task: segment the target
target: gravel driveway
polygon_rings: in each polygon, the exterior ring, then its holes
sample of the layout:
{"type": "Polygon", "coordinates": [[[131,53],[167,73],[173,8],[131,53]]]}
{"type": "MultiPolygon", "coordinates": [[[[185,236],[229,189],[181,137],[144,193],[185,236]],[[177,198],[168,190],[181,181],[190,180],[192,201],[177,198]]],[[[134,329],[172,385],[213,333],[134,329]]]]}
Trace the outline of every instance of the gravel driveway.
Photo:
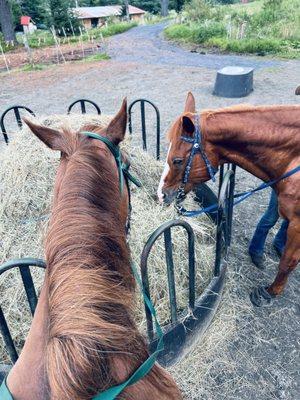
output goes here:
{"type": "MultiPolygon", "coordinates": [[[[29,106],[38,114],[65,113],[68,105],[77,98],[90,98],[98,103],[105,114],[113,114],[119,106],[122,97],[127,96],[130,101],[142,97],[155,101],[161,112],[163,133],[177,115],[182,111],[187,90],[192,90],[197,100],[197,108],[216,108],[240,103],[263,104],[298,104],[300,99],[293,94],[300,81],[300,61],[285,61],[254,57],[200,54],[192,53],[164,41],[161,36],[163,24],[140,26],[120,35],[110,38],[107,48],[112,59],[106,62],[69,64],[41,71],[0,75],[0,114],[7,106],[18,103],[29,106]],[[213,96],[212,91],[216,70],[227,65],[251,66],[255,68],[253,93],[245,99],[226,99],[213,96]]],[[[300,379],[299,375],[300,355],[299,341],[300,337],[299,320],[300,313],[299,296],[299,280],[300,274],[298,269],[290,278],[289,284],[283,296],[274,303],[272,307],[255,310],[250,314],[241,311],[236,314],[236,331],[235,340],[228,344],[226,358],[219,352],[217,342],[214,357],[214,368],[207,382],[198,381],[196,376],[190,376],[189,385],[193,385],[195,394],[188,399],[214,399],[265,400],[278,399],[295,400],[300,398],[300,379]],[[228,371],[234,363],[234,372],[228,371]]],[[[229,262],[229,269],[237,284],[232,290],[232,296],[240,297],[240,304],[249,304],[248,293],[255,285],[272,282],[278,262],[270,246],[274,231],[267,243],[267,256],[268,268],[263,272],[257,271],[248,260],[247,245],[257,221],[267,204],[269,191],[255,196],[236,208],[234,215],[234,241],[229,262]]],[[[242,171],[237,172],[237,189],[242,190],[256,186],[259,180],[242,171]]],[[[175,374],[180,376],[180,369],[175,374]]]]}

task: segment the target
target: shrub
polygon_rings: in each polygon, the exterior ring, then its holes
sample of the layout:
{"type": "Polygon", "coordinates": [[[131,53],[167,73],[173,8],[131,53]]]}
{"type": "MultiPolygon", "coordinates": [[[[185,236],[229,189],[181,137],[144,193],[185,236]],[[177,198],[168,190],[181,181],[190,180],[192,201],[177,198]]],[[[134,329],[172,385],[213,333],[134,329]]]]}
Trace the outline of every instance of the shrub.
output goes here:
{"type": "Polygon", "coordinates": [[[113,35],[122,33],[128,30],[129,29],[134,27],[138,25],[136,22],[119,22],[121,23],[117,23],[109,25],[106,27],[98,29],[102,33],[103,37],[111,36],[113,35]]]}
{"type": "Polygon", "coordinates": [[[15,46],[10,43],[5,42],[4,39],[4,38],[1,32],[0,33],[0,43],[4,53],[5,52],[6,52],[11,50],[15,48],[15,46]]]}
{"type": "Polygon", "coordinates": [[[225,51],[241,53],[275,53],[280,51],[282,43],[278,40],[274,39],[249,39],[235,40],[223,38],[212,38],[207,41],[207,45],[220,48],[221,50],[225,51]]]}
{"type": "Polygon", "coordinates": [[[207,24],[195,25],[197,24],[189,25],[182,24],[180,25],[173,25],[165,29],[165,35],[170,39],[176,40],[189,41],[200,44],[206,42],[209,38],[214,37],[221,37],[226,36],[226,29],[224,25],[219,23],[205,23],[207,24]]]}
{"type": "Polygon", "coordinates": [[[190,21],[204,21],[210,19],[212,15],[212,5],[210,1],[208,0],[190,0],[192,1],[186,3],[183,9],[187,16],[190,21]]]}
{"type": "Polygon", "coordinates": [[[172,25],[166,28],[164,32],[165,32],[166,37],[173,40],[179,40],[188,41],[192,39],[192,32],[191,27],[183,24],[179,25],[172,25]]]}
{"type": "Polygon", "coordinates": [[[200,44],[205,42],[209,39],[213,37],[219,38],[222,37],[226,36],[227,31],[224,25],[220,23],[211,23],[207,24],[203,24],[198,27],[193,29],[192,32],[192,38],[195,43],[199,43],[200,44]]]}

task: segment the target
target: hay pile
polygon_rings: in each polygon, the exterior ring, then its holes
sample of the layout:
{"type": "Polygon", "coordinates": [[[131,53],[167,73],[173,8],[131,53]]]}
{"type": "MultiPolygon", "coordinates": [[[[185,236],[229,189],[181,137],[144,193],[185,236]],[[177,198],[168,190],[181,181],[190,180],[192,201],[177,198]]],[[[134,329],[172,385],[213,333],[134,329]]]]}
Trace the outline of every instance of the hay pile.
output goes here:
{"type": "MultiPolygon", "coordinates": [[[[13,258],[28,257],[43,257],[43,240],[50,208],[55,171],[59,162],[59,153],[47,149],[25,126],[22,131],[16,134],[9,146],[0,152],[1,171],[0,180],[0,222],[0,263],[13,258]]],[[[165,208],[158,204],[155,199],[156,190],[162,169],[162,163],[157,161],[137,147],[133,147],[127,138],[124,147],[131,155],[132,171],[143,183],[143,189],[132,188],[132,203],[133,209],[131,225],[130,244],[133,259],[138,264],[142,250],[147,238],[161,223],[176,217],[173,207],[165,208]]],[[[1,303],[18,347],[21,347],[31,322],[31,318],[26,303],[19,274],[15,271],[5,275],[0,279],[1,303]]],[[[214,227],[208,217],[204,216],[192,223],[196,233],[197,295],[201,292],[211,277],[214,254],[214,227]]],[[[149,259],[149,277],[153,298],[161,323],[169,321],[169,308],[165,259],[163,243],[159,241],[149,259]]],[[[178,307],[183,310],[186,306],[188,297],[187,252],[187,240],[182,230],[178,228],[173,232],[174,262],[176,269],[176,276],[178,307]]],[[[57,128],[68,125],[75,130],[87,122],[106,126],[110,118],[106,116],[97,117],[71,115],[73,116],[55,116],[39,119],[40,123],[57,128]]],[[[144,309],[139,297],[137,320],[141,329],[145,330],[144,309]]],[[[42,284],[43,271],[34,269],[34,279],[38,288],[42,284]]],[[[0,337],[0,362],[8,360],[0,337]]]]}

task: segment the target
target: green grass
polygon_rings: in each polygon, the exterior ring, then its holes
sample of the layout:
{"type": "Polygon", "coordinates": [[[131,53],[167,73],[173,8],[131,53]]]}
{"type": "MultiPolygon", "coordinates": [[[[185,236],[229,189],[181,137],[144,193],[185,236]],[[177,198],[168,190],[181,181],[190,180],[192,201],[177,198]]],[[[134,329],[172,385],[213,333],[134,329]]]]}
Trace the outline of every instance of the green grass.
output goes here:
{"type": "MultiPolygon", "coordinates": [[[[138,25],[137,22],[119,22],[115,23],[111,23],[106,27],[92,29],[87,32],[84,30],[82,36],[78,35],[66,37],[58,37],[60,44],[69,43],[77,43],[81,41],[85,42],[91,40],[91,36],[94,39],[98,39],[102,36],[103,37],[107,37],[122,33],[138,25]]],[[[47,47],[55,45],[55,41],[51,32],[38,30],[32,34],[27,36],[29,45],[31,49],[47,47]]],[[[20,45],[23,45],[23,35],[17,35],[17,39],[20,45]]],[[[4,52],[10,51],[13,49],[11,46],[7,47],[2,42],[4,52]]],[[[0,40],[1,41],[1,35],[0,40]]]]}
{"type": "Polygon", "coordinates": [[[98,53],[98,54],[91,55],[84,58],[78,61],[79,62],[90,62],[101,61],[108,60],[110,59],[109,55],[105,54],[101,53],[103,54],[98,53]]]}
{"type": "Polygon", "coordinates": [[[227,6],[235,11],[240,12],[247,12],[248,15],[252,15],[262,10],[263,5],[263,1],[261,0],[256,0],[258,1],[254,1],[247,3],[238,3],[227,6]]]}
{"type": "Polygon", "coordinates": [[[114,35],[122,33],[138,25],[138,23],[136,22],[122,22],[118,23],[112,24],[100,29],[95,29],[90,31],[92,35],[97,36],[95,37],[100,37],[100,36],[102,32],[103,37],[113,36],[114,35]]]}
{"type": "Polygon", "coordinates": [[[223,52],[246,53],[264,55],[270,54],[286,58],[300,58],[300,0],[283,0],[274,5],[270,6],[270,0],[264,0],[256,1],[245,4],[237,4],[224,6],[220,5],[212,7],[204,0],[192,0],[186,6],[183,12],[185,20],[184,24],[174,24],[165,29],[166,38],[180,42],[197,44],[207,48],[218,49],[223,52]]]}
{"type": "Polygon", "coordinates": [[[25,66],[19,69],[19,71],[27,72],[36,71],[40,71],[45,69],[50,66],[49,65],[43,64],[26,64],[25,66]]]}

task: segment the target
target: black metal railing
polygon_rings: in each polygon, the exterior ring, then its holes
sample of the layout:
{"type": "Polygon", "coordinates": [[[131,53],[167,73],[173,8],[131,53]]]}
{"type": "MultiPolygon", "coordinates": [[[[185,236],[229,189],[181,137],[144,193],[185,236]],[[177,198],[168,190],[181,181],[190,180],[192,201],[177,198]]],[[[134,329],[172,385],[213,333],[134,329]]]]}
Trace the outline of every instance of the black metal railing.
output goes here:
{"type": "MultiPolygon", "coordinates": [[[[15,268],[18,268],[20,273],[32,316],[33,316],[36,308],[37,302],[37,296],[32,277],[30,270],[30,267],[46,268],[44,261],[40,259],[28,258],[23,259],[18,259],[9,261],[5,263],[0,266],[0,276],[6,272],[15,268]]],[[[0,304],[0,330],[5,344],[12,363],[16,362],[18,358],[18,354],[12,337],[5,317],[2,309],[0,304]]]]}
{"type": "MultiPolygon", "coordinates": [[[[219,304],[225,280],[226,266],[226,259],[231,240],[232,213],[235,177],[235,166],[230,166],[224,174],[224,168],[221,172],[217,216],[215,262],[212,268],[212,278],[203,293],[196,300],[195,291],[195,246],[195,241],[193,229],[186,221],[177,219],[164,223],[152,233],[144,247],[141,258],[141,276],[145,292],[151,300],[151,294],[148,273],[148,261],[152,248],[159,238],[163,235],[166,261],[166,270],[168,281],[168,286],[170,310],[170,322],[163,327],[164,335],[164,350],[159,357],[159,362],[165,366],[173,364],[185,354],[204,332],[214,316],[219,304]],[[172,229],[179,226],[186,231],[188,243],[188,260],[189,294],[188,302],[184,311],[177,309],[176,289],[175,280],[175,268],[173,260],[172,229]]],[[[147,325],[147,331],[150,344],[150,351],[156,348],[157,339],[153,329],[153,321],[151,315],[145,305],[145,310],[147,325]]]]}
{"type": "Polygon", "coordinates": [[[160,129],[161,131],[160,123],[161,125],[160,118],[160,113],[158,107],[154,103],[149,100],[145,99],[137,99],[130,104],[128,109],[129,117],[129,132],[132,136],[133,132],[133,109],[135,105],[140,104],[141,125],[142,133],[142,140],[143,148],[146,152],[148,147],[147,142],[147,136],[146,117],[146,113],[145,104],[147,104],[154,109],[156,117],[156,159],[159,160],[160,158],[160,129]]]}
{"type": "MultiPolygon", "coordinates": [[[[148,258],[154,245],[159,237],[162,235],[164,236],[165,254],[166,258],[168,285],[170,310],[171,316],[171,323],[177,322],[178,318],[177,302],[176,297],[175,281],[173,257],[173,253],[171,233],[172,228],[180,226],[186,231],[188,242],[188,260],[189,282],[189,301],[187,305],[193,309],[195,302],[195,241],[193,229],[191,227],[186,221],[177,219],[166,222],[161,225],[149,238],[144,247],[141,257],[141,272],[142,280],[145,292],[149,298],[151,298],[148,274],[148,258]]],[[[154,341],[153,323],[151,314],[145,304],[145,310],[147,322],[147,329],[150,342],[154,341]]]]}
{"type": "Polygon", "coordinates": [[[15,105],[10,107],[5,110],[1,116],[0,121],[0,128],[4,138],[4,139],[7,145],[8,144],[9,140],[6,127],[4,121],[8,114],[9,113],[13,111],[14,113],[15,118],[19,128],[21,129],[23,125],[22,119],[21,117],[20,110],[24,110],[28,112],[30,114],[34,116],[35,116],[34,112],[30,109],[28,107],[19,105],[15,105]]]}
{"type": "Polygon", "coordinates": [[[84,114],[86,114],[86,104],[89,104],[93,106],[96,110],[98,115],[101,115],[101,110],[99,106],[93,101],[88,99],[79,99],[70,104],[69,108],[68,106],[67,114],[70,114],[73,108],[78,104],[80,104],[81,113],[84,114]]]}

